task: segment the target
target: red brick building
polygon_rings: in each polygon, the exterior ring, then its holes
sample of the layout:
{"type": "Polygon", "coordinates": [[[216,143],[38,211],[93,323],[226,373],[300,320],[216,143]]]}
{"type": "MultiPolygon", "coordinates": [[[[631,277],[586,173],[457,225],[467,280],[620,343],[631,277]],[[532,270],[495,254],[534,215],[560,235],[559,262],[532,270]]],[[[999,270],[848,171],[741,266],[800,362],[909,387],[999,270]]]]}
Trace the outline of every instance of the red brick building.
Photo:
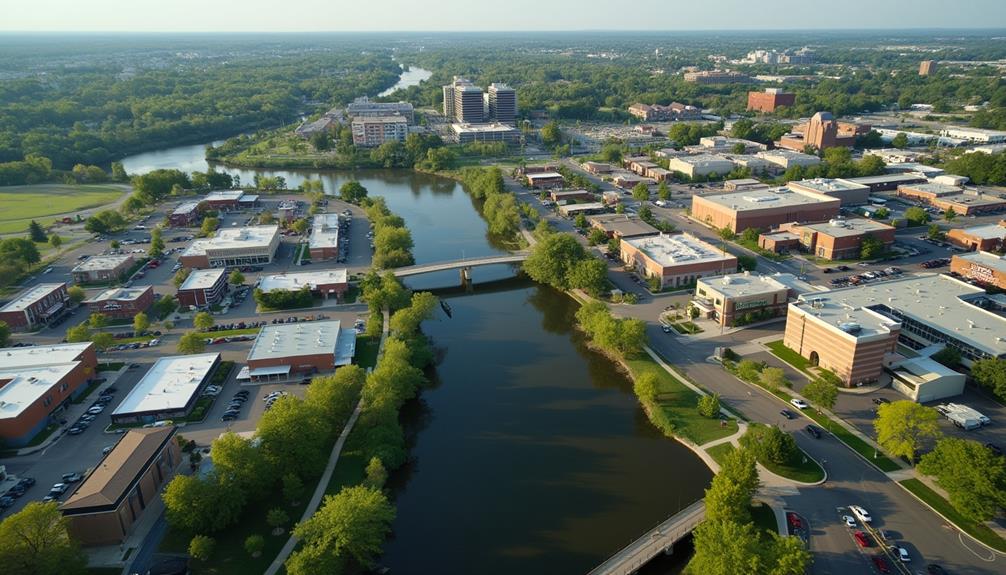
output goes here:
{"type": "Polygon", "coordinates": [[[774,231],[776,232],[764,233],[759,235],[758,243],[760,248],[779,254],[798,251],[801,244],[799,235],[790,231],[774,231]]]}
{"type": "Polygon", "coordinates": [[[48,283],[35,285],[21,292],[0,309],[0,321],[5,321],[12,331],[33,331],[43,326],[49,321],[65,313],[69,300],[66,283],[48,283]]]}
{"type": "Polygon", "coordinates": [[[949,242],[959,247],[972,251],[1001,251],[1006,240],[1006,226],[999,224],[991,224],[989,225],[975,226],[967,228],[956,228],[948,231],[946,237],[949,242]]]}
{"type": "Polygon", "coordinates": [[[283,381],[319,373],[329,372],[340,366],[350,364],[355,353],[356,333],[355,329],[343,329],[340,320],[331,320],[306,323],[267,325],[260,331],[247,357],[248,375],[253,381],[283,381]]]}
{"type": "Polygon", "coordinates": [[[802,248],[817,257],[830,260],[860,259],[864,239],[869,236],[881,242],[886,250],[895,242],[895,227],[871,220],[857,218],[851,219],[836,218],[827,222],[801,225],[793,224],[781,226],[781,230],[791,232],[799,237],[802,248]]]}
{"type": "Polygon", "coordinates": [[[736,257],[688,234],[662,235],[623,239],[619,244],[622,261],[636,269],[639,274],[647,278],[655,278],[659,283],[660,289],[691,286],[701,277],[720,275],[735,272],[737,267],[736,257]]]}
{"type": "Polygon", "coordinates": [[[740,233],[749,228],[768,230],[789,222],[815,222],[826,221],[838,215],[841,203],[839,199],[817,193],[783,188],[756,190],[701,196],[693,196],[691,218],[718,229],[728,228],[735,233],[740,233]]]}
{"type": "Polygon", "coordinates": [[[795,94],[791,93],[787,93],[778,88],[769,88],[762,92],[752,91],[748,93],[748,99],[747,110],[771,113],[781,106],[793,106],[795,102],[795,94]]]}
{"type": "Polygon", "coordinates": [[[228,292],[227,273],[225,268],[214,268],[210,269],[194,269],[179,288],[176,297],[181,307],[209,307],[220,303],[228,292]]]}
{"type": "Polygon", "coordinates": [[[952,256],[950,271],[960,276],[974,280],[985,286],[991,286],[1001,289],[1006,289],[1006,260],[995,254],[980,251],[972,253],[952,256]]]}
{"type": "Polygon", "coordinates": [[[784,136],[777,142],[775,146],[802,152],[806,146],[810,146],[818,150],[822,150],[833,147],[853,147],[857,138],[870,132],[872,126],[838,121],[828,112],[818,112],[806,123],[795,126],[793,132],[784,136]]]}
{"type": "Polygon", "coordinates": [[[181,203],[168,217],[169,223],[173,227],[187,227],[195,225],[200,219],[200,202],[195,201],[181,203]]]}
{"type": "Polygon", "coordinates": [[[89,313],[99,313],[113,319],[126,319],[131,318],[142,312],[146,312],[150,308],[154,301],[153,286],[144,286],[133,288],[112,288],[84,301],[89,313]]]}
{"type": "Polygon", "coordinates": [[[0,440],[6,447],[20,447],[27,444],[47,426],[53,413],[58,411],[86,388],[86,382],[94,376],[97,362],[94,344],[90,342],[0,349],[0,408],[0,440]]]}

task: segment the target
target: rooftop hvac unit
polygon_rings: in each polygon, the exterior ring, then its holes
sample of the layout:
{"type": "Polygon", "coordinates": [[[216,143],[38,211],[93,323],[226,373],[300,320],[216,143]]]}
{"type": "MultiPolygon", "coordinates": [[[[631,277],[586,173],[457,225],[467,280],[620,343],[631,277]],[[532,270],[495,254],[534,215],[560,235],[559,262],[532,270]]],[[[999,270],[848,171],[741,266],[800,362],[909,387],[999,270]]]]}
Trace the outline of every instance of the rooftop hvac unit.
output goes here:
{"type": "Polygon", "coordinates": [[[847,333],[852,334],[857,334],[862,331],[862,327],[859,323],[853,322],[843,322],[838,325],[838,328],[847,333]]]}

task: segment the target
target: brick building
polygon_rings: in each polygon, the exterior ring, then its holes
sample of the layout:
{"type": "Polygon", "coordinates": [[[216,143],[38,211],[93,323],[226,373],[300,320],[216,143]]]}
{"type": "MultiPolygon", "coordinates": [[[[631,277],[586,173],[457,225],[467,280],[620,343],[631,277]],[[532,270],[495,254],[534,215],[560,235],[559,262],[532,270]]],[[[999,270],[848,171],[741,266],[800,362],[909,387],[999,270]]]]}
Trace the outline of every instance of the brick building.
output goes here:
{"type": "Polygon", "coordinates": [[[187,227],[195,225],[199,222],[201,214],[200,209],[200,202],[196,201],[190,201],[181,203],[168,217],[170,226],[175,227],[187,227]]]}
{"type": "Polygon", "coordinates": [[[528,183],[533,188],[540,189],[562,188],[565,184],[565,179],[559,172],[542,172],[540,173],[528,173],[525,177],[528,183]]]}
{"type": "Polygon", "coordinates": [[[84,546],[121,544],[131,533],[134,525],[171,479],[182,460],[182,454],[175,438],[176,426],[132,430],[126,432],[114,447],[66,500],[59,507],[66,520],[69,534],[84,546]]]}
{"type": "Polygon", "coordinates": [[[841,200],[818,193],[790,189],[786,187],[763,190],[755,190],[703,196],[694,196],[692,201],[691,218],[718,229],[727,228],[737,234],[748,228],[767,230],[789,222],[812,222],[825,221],[838,216],[841,200]]]}
{"type": "Polygon", "coordinates": [[[121,281],[129,270],[136,264],[133,254],[123,254],[121,255],[94,256],[74,267],[71,272],[75,284],[104,283],[121,281]]]}
{"type": "Polygon", "coordinates": [[[947,241],[959,247],[972,251],[1002,251],[1006,238],[1006,226],[999,224],[990,224],[965,228],[957,228],[949,230],[946,235],[947,241]]]}
{"type": "Polygon", "coordinates": [[[214,237],[195,240],[179,257],[179,261],[185,267],[199,269],[214,267],[257,265],[271,263],[280,243],[279,225],[265,225],[219,230],[214,237]]]}
{"type": "Polygon", "coordinates": [[[644,121],[680,121],[701,119],[702,115],[701,110],[697,107],[676,102],[673,102],[669,105],[663,105],[657,104],[649,105],[641,103],[637,103],[629,106],[628,111],[631,115],[636,117],[644,121]]]}
{"type": "Polygon", "coordinates": [[[341,298],[348,289],[348,271],[344,268],[342,269],[295,273],[287,273],[263,276],[256,287],[264,293],[268,293],[279,290],[296,291],[308,286],[311,292],[326,299],[332,296],[341,298]]]}
{"type": "Polygon", "coordinates": [[[176,297],[181,308],[192,307],[206,308],[221,303],[228,291],[228,276],[225,268],[213,268],[211,269],[201,269],[193,270],[178,289],[176,297]]]}
{"type": "Polygon", "coordinates": [[[868,134],[872,127],[868,125],[843,122],[839,122],[828,112],[818,112],[805,123],[795,126],[792,132],[783,136],[775,146],[801,152],[808,146],[821,150],[833,147],[853,147],[858,137],[868,134]]]}
{"type": "Polygon", "coordinates": [[[551,200],[555,202],[592,202],[597,200],[596,195],[586,190],[567,190],[563,191],[557,190],[552,190],[550,193],[551,200]]]}
{"type": "Polygon", "coordinates": [[[134,317],[139,313],[147,311],[154,302],[153,286],[143,286],[132,288],[114,288],[106,290],[84,301],[89,313],[99,313],[114,319],[128,319],[134,317]]]}
{"type": "Polygon", "coordinates": [[[904,185],[898,187],[898,196],[916,200],[926,203],[942,211],[953,209],[957,215],[964,216],[993,213],[1006,210],[1006,200],[998,196],[983,194],[976,190],[970,190],[951,185],[937,183],[904,185]]]}
{"type": "Polygon", "coordinates": [[[305,323],[267,325],[260,332],[247,357],[248,375],[254,381],[281,381],[331,371],[340,366],[350,364],[355,353],[356,333],[355,329],[343,329],[340,320],[330,320],[305,323]]]}
{"type": "Polygon", "coordinates": [[[620,253],[622,261],[631,266],[642,276],[656,279],[661,289],[666,288],[684,287],[693,284],[698,278],[735,272],[737,267],[737,258],[689,234],[666,235],[660,234],[656,236],[639,237],[621,240],[620,245],[620,253]]]}
{"type": "Polygon", "coordinates": [[[950,271],[964,277],[975,281],[984,286],[989,286],[1001,289],[1006,289],[1006,259],[998,255],[981,251],[971,253],[952,256],[950,271]]]}
{"type": "Polygon", "coordinates": [[[818,193],[839,199],[842,207],[868,204],[870,192],[869,186],[844,179],[815,178],[786,183],[788,188],[795,190],[818,193]]]}
{"type": "Polygon", "coordinates": [[[319,261],[339,258],[339,251],[340,233],[343,220],[339,214],[327,214],[318,214],[313,217],[311,231],[308,244],[310,259],[319,261]]]}
{"type": "Polygon", "coordinates": [[[97,361],[94,344],[90,342],[0,349],[0,440],[6,447],[17,448],[27,444],[51,422],[52,416],[85,390],[87,381],[94,377],[97,361]]]}
{"type": "Polygon", "coordinates": [[[582,164],[583,169],[592,174],[599,175],[608,174],[612,172],[612,168],[611,164],[588,161],[582,164]]]}
{"type": "Polygon", "coordinates": [[[586,217],[588,223],[594,228],[602,230],[610,238],[624,239],[655,235],[659,234],[659,230],[637,217],[626,214],[602,214],[586,217]]]}
{"type": "Polygon", "coordinates": [[[812,286],[801,281],[791,274],[777,274],[770,276],[753,275],[745,273],[703,278],[698,280],[692,305],[699,309],[706,318],[716,321],[723,327],[745,325],[758,321],[763,321],[786,314],[787,306],[790,299],[813,290],[812,286]]]}
{"type": "Polygon", "coordinates": [[[863,241],[867,237],[872,237],[881,242],[886,250],[895,242],[895,228],[876,221],[858,218],[849,219],[835,218],[827,222],[810,224],[784,224],[779,230],[791,232],[799,237],[801,246],[805,251],[823,259],[834,260],[860,259],[863,241]]]}
{"type": "Polygon", "coordinates": [[[790,231],[775,231],[760,234],[758,240],[758,245],[763,249],[779,254],[783,254],[798,251],[801,245],[801,239],[799,235],[790,231]]]}
{"type": "Polygon", "coordinates": [[[0,321],[5,321],[12,331],[34,331],[66,312],[69,301],[66,283],[46,283],[33,286],[22,291],[0,309],[0,321]]]}
{"type": "Polygon", "coordinates": [[[793,106],[795,102],[795,94],[786,92],[779,88],[768,88],[761,92],[752,91],[748,92],[748,97],[747,110],[770,113],[774,112],[778,108],[784,106],[793,106]]]}

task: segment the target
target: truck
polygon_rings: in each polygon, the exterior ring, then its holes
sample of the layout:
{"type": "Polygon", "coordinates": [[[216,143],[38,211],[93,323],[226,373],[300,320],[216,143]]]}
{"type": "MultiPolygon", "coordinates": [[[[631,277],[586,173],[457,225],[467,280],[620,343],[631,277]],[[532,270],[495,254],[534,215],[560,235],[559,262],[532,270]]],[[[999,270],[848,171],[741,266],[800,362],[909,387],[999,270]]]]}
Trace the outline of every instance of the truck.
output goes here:
{"type": "Polygon", "coordinates": [[[936,407],[937,411],[942,414],[956,426],[966,430],[971,430],[976,429],[991,423],[990,419],[979,412],[965,405],[948,403],[936,407]]]}

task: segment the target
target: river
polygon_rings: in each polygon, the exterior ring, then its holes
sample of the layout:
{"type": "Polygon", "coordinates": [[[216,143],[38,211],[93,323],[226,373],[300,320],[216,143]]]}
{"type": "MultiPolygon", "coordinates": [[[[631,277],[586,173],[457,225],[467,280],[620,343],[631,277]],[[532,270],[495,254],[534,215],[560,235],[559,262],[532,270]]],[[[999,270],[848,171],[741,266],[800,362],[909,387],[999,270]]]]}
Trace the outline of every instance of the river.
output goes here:
{"type": "Polygon", "coordinates": [[[379,97],[387,96],[399,89],[407,88],[414,85],[418,85],[421,82],[428,79],[432,76],[432,72],[418,67],[411,66],[407,68],[404,68],[398,82],[393,86],[378,94],[379,97]]]}
{"type": "MultiPolygon", "coordinates": [[[[476,269],[474,292],[442,291],[453,309],[453,319],[442,314],[423,326],[441,352],[441,360],[432,372],[433,384],[404,409],[402,419],[409,436],[410,462],[391,476],[389,485],[399,511],[382,561],[396,575],[442,574],[583,573],[673,513],[700,498],[712,474],[688,448],[662,436],[649,422],[632,394],[631,384],[612,362],[587,348],[573,325],[577,304],[563,293],[514,276],[509,266],[476,269]]],[[[282,175],[293,188],[306,178],[321,179],[330,192],[349,179],[357,179],[374,195],[385,196],[391,209],[404,218],[414,237],[416,261],[420,263],[498,253],[471,199],[455,181],[404,170],[343,171],[264,171],[224,169],[249,183],[255,174],[282,175]]],[[[158,168],[206,170],[202,146],[182,146],[123,159],[127,172],[138,173],[158,168]]],[[[410,287],[424,289],[457,285],[457,271],[410,279],[410,287]]],[[[648,573],[676,573],[687,552],[681,549],[675,557],[658,559],[648,573]]]]}

